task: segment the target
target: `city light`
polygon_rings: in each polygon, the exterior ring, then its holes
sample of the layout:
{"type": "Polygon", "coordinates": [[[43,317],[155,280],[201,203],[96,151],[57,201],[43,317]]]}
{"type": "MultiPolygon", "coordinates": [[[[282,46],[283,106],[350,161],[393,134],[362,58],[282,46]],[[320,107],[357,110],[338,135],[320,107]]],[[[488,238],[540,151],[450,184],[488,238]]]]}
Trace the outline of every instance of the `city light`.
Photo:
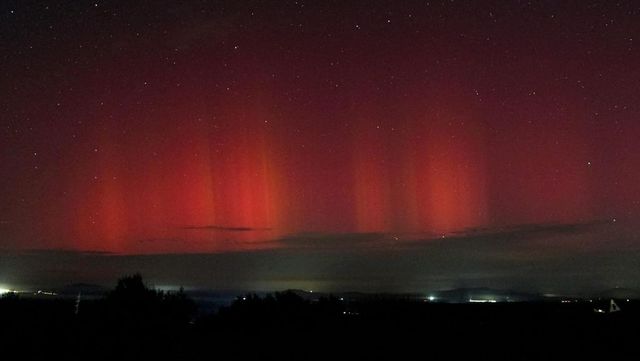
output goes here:
{"type": "Polygon", "coordinates": [[[4,288],[0,288],[0,295],[4,295],[4,294],[13,292],[12,290],[4,288]]]}
{"type": "Polygon", "coordinates": [[[469,302],[472,303],[495,303],[498,301],[494,299],[469,299],[469,302]]]}

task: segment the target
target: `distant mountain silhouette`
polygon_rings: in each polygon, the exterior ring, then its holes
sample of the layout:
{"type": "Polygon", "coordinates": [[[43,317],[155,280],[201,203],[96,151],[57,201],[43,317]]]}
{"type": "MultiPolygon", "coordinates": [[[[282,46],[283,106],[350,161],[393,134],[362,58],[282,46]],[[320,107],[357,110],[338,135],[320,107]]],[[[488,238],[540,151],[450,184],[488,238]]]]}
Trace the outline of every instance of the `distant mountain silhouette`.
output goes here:
{"type": "Polygon", "coordinates": [[[614,288],[610,289],[604,290],[594,294],[594,298],[607,298],[628,299],[640,299],[640,290],[636,289],[624,288],[614,288]]]}
{"type": "Polygon", "coordinates": [[[73,283],[75,284],[66,285],[56,290],[57,293],[61,295],[69,295],[74,296],[80,293],[87,296],[102,296],[109,290],[103,286],[95,284],[83,283],[73,283]]]}

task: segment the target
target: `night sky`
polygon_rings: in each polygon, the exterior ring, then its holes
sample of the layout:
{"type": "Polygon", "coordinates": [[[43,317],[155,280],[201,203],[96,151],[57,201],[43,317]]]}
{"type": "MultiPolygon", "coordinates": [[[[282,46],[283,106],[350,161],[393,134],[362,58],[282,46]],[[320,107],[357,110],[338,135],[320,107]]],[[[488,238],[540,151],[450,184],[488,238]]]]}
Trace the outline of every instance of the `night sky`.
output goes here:
{"type": "MultiPolygon", "coordinates": [[[[577,276],[607,271],[597,286],[637,285],[639,266],[625,257],[640,250],[640,46],[640,1],[610,1],[254,1],[2,1],[0,7],[0,248],[6,254],[45,254],[53,261],[42,273],[56,273],[54,264],[75,254],[129,261],[126,271],[143,264],[130,258],[175,256],[158,279],[189,283],[216,284],[197,271],[172,272],[191,262],[186,254],[210,254],[199,270],[214,265],[218,273],[241,273],[247,287],[262,276],[279,282],[324,279],[326,286],[338,272],[348,288],[373,288],[378,270],[392,266],[401,271],[384,276],[381,287],[415,289],[440,277],[442,287],[462,280],[514,278],[539,273],[545,287],[558,286],[547,276],[557,273],[568,284],[577,276]],[[595,256],[606,258],[594,272],[595,256]]],[[[116,274],[119,266],[99,268],[80,262],[62,272],[65,282],[83,270],[93,277],[116,274]]],[[[16,260],[0,269],[0,279],[21,279],[16,260]]]]}

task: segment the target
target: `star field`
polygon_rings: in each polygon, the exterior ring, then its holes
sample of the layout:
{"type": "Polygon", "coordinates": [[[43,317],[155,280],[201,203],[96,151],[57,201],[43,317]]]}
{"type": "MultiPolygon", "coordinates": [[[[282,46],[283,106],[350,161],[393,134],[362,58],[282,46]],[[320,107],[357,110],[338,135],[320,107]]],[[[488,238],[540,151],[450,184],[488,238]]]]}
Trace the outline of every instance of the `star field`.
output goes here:
{"type": "Polygon", "coordinates": [[[0,248],[100,250],[125,253],[218,252],[284,247],[283,236],[308,233],[344,234],[381,233],[400,244],[422,235],[448,235],[470,229],[506,227],[524,224],[560,224],[610,221],[629,235],[636,233],[635,221],[640,214],[640,67],[640,3],[632,1],[504,2],[426,1],[325,1],[321,2],[197,1],[182,4],[166,1],[64,1],[60,2],[6,1],[0,5],[1,132],[0,137],[0,248]]]}

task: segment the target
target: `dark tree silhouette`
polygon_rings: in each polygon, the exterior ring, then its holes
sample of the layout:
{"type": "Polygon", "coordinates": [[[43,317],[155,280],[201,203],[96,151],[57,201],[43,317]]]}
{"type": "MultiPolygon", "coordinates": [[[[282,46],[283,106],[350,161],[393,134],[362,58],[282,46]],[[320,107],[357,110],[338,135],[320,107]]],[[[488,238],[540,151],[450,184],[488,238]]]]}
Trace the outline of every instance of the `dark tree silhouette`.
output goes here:
{"type": "Polygon", "coordinates": [[[187,324],[195,314],[196,308],[195,303],[187,297],[182,288],[177,293],[160,291],[147,287],[139,273],[119,279],[116,288],[108,294],[105,300],[110,322],[121,323],[129,327],[133,326],[146,328],[160,325],[176,327],[187,324]]]}

